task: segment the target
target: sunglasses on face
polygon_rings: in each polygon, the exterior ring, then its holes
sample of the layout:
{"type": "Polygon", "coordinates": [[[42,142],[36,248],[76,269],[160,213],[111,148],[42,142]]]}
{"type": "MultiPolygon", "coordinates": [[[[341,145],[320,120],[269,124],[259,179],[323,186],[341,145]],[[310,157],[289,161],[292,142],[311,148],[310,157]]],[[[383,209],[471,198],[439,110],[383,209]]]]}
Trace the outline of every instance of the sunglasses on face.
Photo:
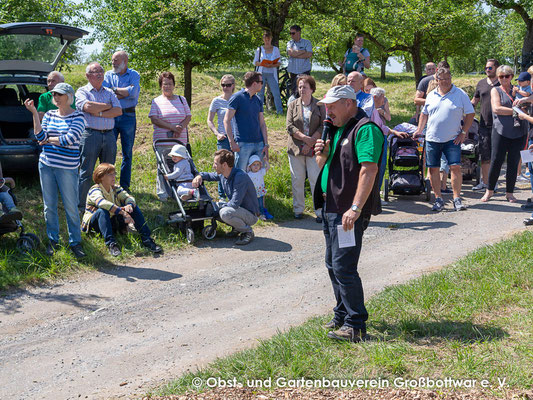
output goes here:
{"type": "Polygon", "coordinates": [[[491,70],[494,68],[492,67],[485,67],[485,70],[491,70]]]}
{"type": "Polygon", "coordinates": [[[298,32],[290,32],[290,35],[294,35],[298,32]]]}
{"type": "Polygon", "coordinates": [[[506,78],[505,79],[511,78],[513,76],[509,74],[505,74],[507,75],[502,75],[498,76],[498,78],[502,79],[506,78]]]}
{"type": "Polygon", "coordinates": [[[220,85],[224,88],[233,86],[233,83],[229,83],[231,84],[222,84],[220,85]]]}

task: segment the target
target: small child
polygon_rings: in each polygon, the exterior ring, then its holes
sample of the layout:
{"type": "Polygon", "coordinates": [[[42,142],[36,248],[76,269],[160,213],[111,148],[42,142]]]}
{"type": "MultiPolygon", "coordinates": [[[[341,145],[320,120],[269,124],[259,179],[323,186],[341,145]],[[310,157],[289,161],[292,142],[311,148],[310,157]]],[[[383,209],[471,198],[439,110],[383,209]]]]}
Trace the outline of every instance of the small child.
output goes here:
{"type": "Polygon", "coordinates": [[[18,220],[22,219],[22,214],[20,210],[15,206],[14,201],[12,197],[9,193],[7,185],[11,186],[11,188],[15,188],[15,182],[13,178],[7,177],[3,177],[2,169],[0,163],[0,224],[9,223],[18,220]]]}
{"type": "Polygon", "coordinates": [[[174,162],[173,172],[163,176],[167,180],[173,180],[188,181],[186,182],[179,182],[177,191],[181,200],[185,201],[195,197],[197,200],[199,197],[199,190],[192,187],[192,181],[194,177],[191,171],[191,167],[188,159],[189,157],[185,146],[177,144],[173,146],[169,154],[174,162]]]}
{"type": "Polygon", "coordinates": [[[518,99],[530,96],[532,93],[531,84],[530,86],[531,79],[531,75],[527,72],[521,72],[517,80],[518,86],[513,87],[513,95],[518,99]]]}
{"type": "Polygon", "coordinates": [[[261,160],[257,155],[252,155],[248,161],[248,165],[247,174],[251,179],[256,189],[256,193],[258,198],[259,209],[261,214],[259,218],[264,221],[266,220],[270,220],[274,218],[267,210],[264,205],[264,195],[267,193],[265,188],[264,177],[269,167],[267,162],[264,168],[263,167],[261,160]]]}

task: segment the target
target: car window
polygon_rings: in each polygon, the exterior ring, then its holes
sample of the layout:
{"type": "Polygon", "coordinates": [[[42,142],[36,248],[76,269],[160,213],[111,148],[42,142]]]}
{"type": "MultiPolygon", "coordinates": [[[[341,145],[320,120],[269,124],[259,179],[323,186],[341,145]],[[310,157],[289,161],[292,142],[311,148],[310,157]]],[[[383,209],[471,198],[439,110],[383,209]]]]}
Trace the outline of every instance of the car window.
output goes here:
{"type": "Polygon", "coordinates": [[[53,36],[29,35],[24,35],[19,34],[15,35],[6,35],[0,36],[0,60],[24,60],[39,61],[48,63],[52,63],[61,49],[62,48],[61,39],[53,36]]]}

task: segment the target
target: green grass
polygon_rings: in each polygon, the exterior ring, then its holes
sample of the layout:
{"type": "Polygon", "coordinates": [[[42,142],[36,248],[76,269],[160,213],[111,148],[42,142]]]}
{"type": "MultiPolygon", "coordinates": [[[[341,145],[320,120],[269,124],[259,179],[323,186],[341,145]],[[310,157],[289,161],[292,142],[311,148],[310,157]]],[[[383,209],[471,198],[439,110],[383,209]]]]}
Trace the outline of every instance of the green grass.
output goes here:
{"type": "Polygon", "coordinates": [[[407,380],[428,377],[435,380],[448,378],[476,380],[478,390],[483,379],[491,384],[486,390],[499,396],[509,389],[531,389],[533,384],[533,272],[531,261],[533,257],[533,232],[525,232],[498,244],[482,248],[441,271],[420,278],[403,285],[389,287],[369,300],[367,306],[369,312],[368,331],[374,340],[362,344],[340,343],[328,339],[322,326],[329,316],[314,318],[302,325],[276,335],[270,339],[259,341],[257,347],[217,360],[199,371],[188,373],[158,390],[153,396],[176,394],[207,389],[205,383],[208,378],[235,379],[246,386],[247,380],[286,379],[378,379],[389,382],[391,388],[396,388],[395,379],[407,380]],[[194,378],[201,378],[203,383],[199,388],[192,384],[194,378]],[[506,380],[503,388],[498,387],[498,378],[506,380]]]}
{"type": "MultiPolygon", "coordinates": [[[[148,115],[152,99],[161,93],[155,78],[144,79],[137,109],[138,128],[134,150],[132,173],[133,178],[131,192],[135,196],[153,231],[155,239],[166,251],[178,249],[184,245],[185,239],[174,227],[157,226],[157,216],[167,214],[175,209],[175,204],[161,204],[155,195],[155,158],[152,148],[152,128],[148,115]]],[[[21,255],[15,249],[18,236],[13,233],[1,237],[0,243],[0,290],[26,283],[33,283],[63,275],[73,270],[87,268],[92,269],[111,265],[116,261],[108,253],[101,237],[83,235],[83,245],[89,255],[80,263],[72,258],[66,249],[51,258],[44,256],[44,245],[30,255],[21,255]]],[[[265,179],[267,189],[266,206],[275,217],[274,224],[292,218],[292,194],[288,161],[286,153],[287,136],[285,128],[285,117],[266,111],[265,116],[271,145],[270,162],[271,168],[265,179]]],[[[210,71],[193,74],[192,120],[190,124],[190,134],[195,162],[200,170],[212,170],[212,154],[217,149],[214,135],[208,130],[206,122],[210,100],[221,93],[218,85],[221,76],[228,71],[210,71]]],[[[23,213],[26,230],[37,234],[43,243],[47,243],[38,175],[36,171],[33,175],[29,174],[15,176],[17,184],[16,193],[23,213]]],[[[370,76],[387,91],[393,117],[390,126],[409,120],[415,109],[412,100],[414,93],[414,79],[408,74],[389,74],[387,81],[381,81],[371,71],[370,76]]],[[[122,262],[138,255],[150,255],[141,247],[137,235],[119,236],[118,240],[123,249],[123,255],[117,260],[122,262]]],[[[85,66],[71,66],[65,73],[66,80],[76,88],[86,84],[85,66]]],[[[321,98],[330,86],[334,73],[320,71],[314,74],[318,82],[315,97],[321,98]]],[[[479,77],[468,76],[455,79],[459,86],[473,88],[479,77]]],[[[66,224],[63,210],[59,209],[62,242],[67,243],[66,224]]],[[[312,213],[312,203],[309,186],[307,184],[306,212],[312,213]]],[[[177,81],[176,93],[183,94],[183,89],[180,85],[181,76],[175,70],[177,81]]],[[[242,81],[243,71],[232,71],[239,85],[242,81]]],[[[216,196],[216,184],[207,184],[211,194],[216,196]]],[[[116,165],[120,164],[120,145],[116,165]]],[[[259,221],[259,225],[272,224],[259,221]]]]}

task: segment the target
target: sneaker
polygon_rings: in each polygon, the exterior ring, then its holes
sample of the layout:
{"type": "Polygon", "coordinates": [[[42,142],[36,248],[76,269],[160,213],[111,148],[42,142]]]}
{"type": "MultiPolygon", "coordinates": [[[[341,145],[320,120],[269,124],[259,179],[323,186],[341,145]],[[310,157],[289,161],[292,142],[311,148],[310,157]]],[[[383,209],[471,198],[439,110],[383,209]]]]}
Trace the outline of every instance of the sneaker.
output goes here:
{"type": "Polygon", "coordinates": [[[480,183],[472,188],[473,191],[485,190],[489,187],[482,181],[480,181],[480,183]]]}
{"type": "Polygon", "coordinates": [[[517,176],[517,182],[525,183],[529,183],[530,181],[530,179],[526,178],[523,174],[517,176]]]}
{"type": "Polygon", "coordinates": [[[114,257],[120,256],[122,254],[121,251],[121,250],[116,242],[111,242],[108,246],[109,253],[114,257]]]}
{"type": "Polygon", "coordinates": [[[80,259],[86,257],[86,254],[83,249],[80,243],[76,245],[72,246],[69,247],[72,252],[77,259],[80,259]]]}
{"type": "Polygon", "coordinates": [[[315,222],[321,224],[323,221],[321,217],[317,216],[315,219],[315,222]]]}
{"type": "Polygon", "coordinates": [[[333,339],[353,342],[356,343],[367,341],[368,337],[365,329],[357,329],[344,325],[339,329],[328,332],[327,337],[333,339]]]}
{"type": "Polygon", "coordinates": [[[246,245],[250,243],[254,238],[255,236],[253,231],[249,231],[251,232],[247,232],[241,233],[241,234],[239,238],[235,243],[237,245],[246,245]]]}
{"type": "Polygon", "coordinates": [[[333,318],[328,322],[323,325],[324,328],[328,330],[337,330],[341,328],[343,324],[338,322],[333,318]]]}
{"type": "Polygon", "coordinates": [[[303,219],[303,214],[301,213],[295,213],[294,215],[294,219],[300,220],[303,219]]]}
{"type": "Polygon", "coordinates": [[[533,225],[533,217],[528,217],[530,218],[525,218],[523,222],[524,222],[524,225],[528,226],[533,225]]]}
{"type": "Polygon", "coordinates": [[[436,211],[437,212],[442,211],[444,207],[444,203],[442,198],[438,197],[439,198],[436,198],[434,203],[432,207],[432,211],[436,211]]]}
{"type": "Polygon", "coordinates": [[[156,254],[162,252],[162,248],[158,245],[155,242],[152,238],[149,238],[142,241],[142,245],[147,248],[152,252],[156,254]]]}
{"type": "Polygon", "coordinates": [[[447,187],[443,189],[441,189],[441,193],[448,194],[454,193],[453,192],[453,191],[447,187]]]}
{"type": "Polygon", "coordinates": [[[52,257],[54,254],[60,247],[58,243],[58,242],[53,241],[49,241],[48,245],[46,247],[46,255],[49,255],[47,256],[52,257]]]}
{"type": "Polygon", "coordinates": [[[532,210],[533,208],[533,203],[530,197],[526,200],[526,204],[521,205],[521,208],[527,210],[532,210]]]}
{"type": "Polygon", "coordinates": [[[462,202],[461,198],[458,197],[453,200],[454,206],[456,211],[462,211],[467,209],[467,208],[462,202]]]}
{"type": "Polygon", "coordinates": [[[259,219],[263,221],[267,221],[267,217],[263,214],[262,213],[259,217],[259,219]]]}
{"type": "Polygon", "coordinates": [[[264,214],[267,220],[273,220],[274,218],[274,216],[270,214],[266,208],[264,209],[263,210],[264,214]]]}

